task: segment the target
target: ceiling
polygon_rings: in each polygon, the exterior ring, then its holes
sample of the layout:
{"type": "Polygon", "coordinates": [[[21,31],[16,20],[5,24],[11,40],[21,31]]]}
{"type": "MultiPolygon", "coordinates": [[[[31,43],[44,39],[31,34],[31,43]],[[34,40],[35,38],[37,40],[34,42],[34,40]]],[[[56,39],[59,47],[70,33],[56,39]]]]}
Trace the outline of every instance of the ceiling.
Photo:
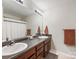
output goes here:
{"type": "Polygon", "coordinates": [[[53,1],[54,0],[32,0],[41,10],[46,11],[51,5],[53,1]]]}
{"type": "MultiPolygon", "coordinates": [[[[32,15],[33,13],[34,15],[34,7],[32,2],[26,2],[26,0],[25,1],[26,4],[28,4],[28,5],[24,5],[26,6],[20,4],[13,0],[3,0],[2,2],[3,6],[2,4],[3,8],[3,16],[5,14],[9,14],[19,17],[23,17],[21,18],[32,15]]],[[[30,1],[32,0],[28,0],[30,1]]]]}
{"type": "Polygon", "coordinates": [[[23,6],[14,2],[14,0],[3,0],[3,14],[5,14],[5,13],[14,15],[18,17],[24,17],[29,16],[34,14],[35,10],[40,10],[41,12],[45,12],[52,9],[56,8],[55,5],[57,6],[58,4],[63,5],[62,3],[67,1],[65,0],[60,0],[62,1],[58,0],[24,0],[24,1],[26,5],[26,7],[23,6]]]}
{"type": "MultiPolygon", "coordinates": [[[[69,4],[73,2],[70,2],[73,0],[32,0],[39,8],[45,12],[45,11],[50,10],[56,8],[60,6],[62,6],[66,7],[68,3],[69,4]]],[[[74,1],[75,3],[75,0],[74,1]]]]}
{"type": "Polygon", "coordinates": [[[52,0],[31,0],[27,1],[29,0],[24,0],[24,3],[27,5],[23,6],[15,2],[15,0],[4,0],[2,1],[3,5],[3,15],[6,14],[10,14],[18,17],[22,17],[21,18],[29,16],[34,14],[35,10],[41,10],[39,11],[43,12],[47,11],[50,6],[51,6],[52,2],[52,0]]]}

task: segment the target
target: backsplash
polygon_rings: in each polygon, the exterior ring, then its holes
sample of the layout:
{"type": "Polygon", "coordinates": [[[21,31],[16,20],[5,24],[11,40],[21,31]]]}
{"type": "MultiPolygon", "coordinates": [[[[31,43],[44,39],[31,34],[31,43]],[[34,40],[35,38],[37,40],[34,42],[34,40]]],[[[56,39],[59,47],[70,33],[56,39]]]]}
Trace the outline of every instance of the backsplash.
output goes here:
{"type": "Polygon", "coordinates": [[[25,37],[24,38],[14,39],[15,40],[10,40],[7,42],[8,41],[2,42],[2,46],[8,45],[10,41],[14,41],[15,43],[19,42],[23,40],[27,40],[29,38],[25,37]]]}

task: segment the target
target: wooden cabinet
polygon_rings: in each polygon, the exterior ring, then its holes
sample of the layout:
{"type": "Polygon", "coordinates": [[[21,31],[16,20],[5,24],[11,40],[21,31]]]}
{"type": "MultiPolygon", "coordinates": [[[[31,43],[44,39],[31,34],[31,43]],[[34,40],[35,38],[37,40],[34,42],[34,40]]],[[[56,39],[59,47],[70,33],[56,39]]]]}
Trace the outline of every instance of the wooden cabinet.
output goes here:
{"type": "Polygon", "coordinates": [[[36,46],[37,50],[38,50],[43,47],[44,43],[43,45],[43,42],[41,43],[36,46]]]}
{"type": "Polygon", "coordinates": [[[37,56],[38,56],[43,53],[43,47],[38,50],[37,51],[37,56]]]}
{"type": "Polygon", "coordinates": [[[50,49],[51,49],[51,39],[49,39],[45,41],[44,43],[44,47],[43,47],[44,49],[43,52],[44,50],[43,55],[44,57],[48,54],[50,49]]]}
{"type": "Polygon", "coordinates": [[[64,32],[64,43],[68,45],[75,45],[75,29],[65,29],[64,32]]]}
{"type": "Polygon", "coordinates": [[[33,48],[28,51],[22,54],[15,59],[34,59],[35,58],[35,54],[36,52],[35,48],[33,48]]]}
{"type": "Polygon", "coordinates": [[[35,54],[31,56],[27,59],[36,59],[36,55],[35,54]]]}
{"type": "Polygon", "coordinates": [[[39,55],[37,58],[38,59],[45,59],[39,55]]]}
{"type": "Polygon", "coordinates": [[[26,52],[15,58],[16,59],[43,59],[43,56],[46,56],[48,53],[51,47],[51,39],[48,39],[40,43],[26,52]]]}
{"type": "Polygon", "coordinates": [[[25,59],[28,59],[36,53],[35,47],[29,50],[29,51],[25,53],[25,59]]]}
{"type": "Polygon", "coordinates": [[[25,59],[25,55],[23,54],[21,54],[21,55],[15,58],[16,59],[25,59]]]}
{"type": "Polygon", "coordinates": [[[35,59],[42,59],[43,57],[43,44],[44,46],[43,41],[41,44],[37,45],[36,49],[37,47],[36,52],[36,56],[37,58],[35,59]]]}

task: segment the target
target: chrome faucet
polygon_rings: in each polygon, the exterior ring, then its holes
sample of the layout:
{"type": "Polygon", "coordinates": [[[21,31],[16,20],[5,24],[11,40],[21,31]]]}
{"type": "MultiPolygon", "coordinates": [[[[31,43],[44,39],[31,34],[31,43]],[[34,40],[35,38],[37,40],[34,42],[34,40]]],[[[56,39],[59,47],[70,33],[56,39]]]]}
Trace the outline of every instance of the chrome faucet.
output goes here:
{"type": "Polygon", "coordinates": [[[10,46],[14,44],[15,42],[10,40],[7,38],[6,37],[7,46],[10,46]]]}
{"type": "Polygon", "coordinates": [[[10,41],[10,44],[8,45],[12,45],[15,44],[15,41],[10,41]]]}

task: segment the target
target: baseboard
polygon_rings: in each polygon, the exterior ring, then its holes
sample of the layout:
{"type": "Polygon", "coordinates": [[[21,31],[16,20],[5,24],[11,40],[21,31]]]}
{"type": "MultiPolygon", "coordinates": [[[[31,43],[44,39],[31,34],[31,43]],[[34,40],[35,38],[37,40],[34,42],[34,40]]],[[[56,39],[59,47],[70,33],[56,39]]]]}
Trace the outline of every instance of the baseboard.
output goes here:
{"type": "Polygon", "coordinates": [[[65,53],[64,52],[53,49],[54,50],[50,50],[49,52],[57,55],[63,55],[69,57],[76,58],[76,56],[74,55],[72,55],[65,53]]]}
{"type": "Polygon", "coordinates": [[[54,54],[59,55],[57,51],[53,49],[54,50],[50,50],[49,52],[54,54]]]}

